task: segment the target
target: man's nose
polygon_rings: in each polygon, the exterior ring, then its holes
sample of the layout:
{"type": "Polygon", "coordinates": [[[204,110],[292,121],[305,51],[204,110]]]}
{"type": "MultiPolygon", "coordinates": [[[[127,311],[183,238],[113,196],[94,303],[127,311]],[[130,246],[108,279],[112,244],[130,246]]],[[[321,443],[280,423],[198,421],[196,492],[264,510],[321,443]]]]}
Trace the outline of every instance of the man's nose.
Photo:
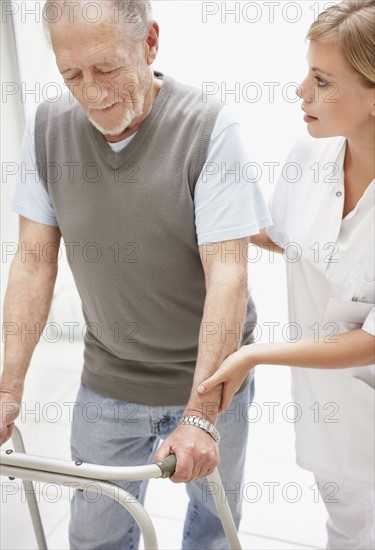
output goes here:
{"type": "Polygon", "coordinates": [[[95,78],[95,74],[90,70],[83,71],[84,92],[85,100],[90,103],[100,103],[108,95],[103,87],[97,78],[95,78]]]}

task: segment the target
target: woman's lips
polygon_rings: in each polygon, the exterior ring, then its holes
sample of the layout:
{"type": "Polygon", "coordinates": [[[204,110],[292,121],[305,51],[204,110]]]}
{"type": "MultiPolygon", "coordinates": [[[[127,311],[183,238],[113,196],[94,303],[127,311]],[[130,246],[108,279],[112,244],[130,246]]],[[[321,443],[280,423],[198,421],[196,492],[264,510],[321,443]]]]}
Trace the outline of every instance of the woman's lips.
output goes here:
{"type": "Polygon", "coordinates": [[[310,123],[315,121],[318,120],[316,117],[313,117],[305,113],[304,118],[304,120],[306,123],[310,123]]]}

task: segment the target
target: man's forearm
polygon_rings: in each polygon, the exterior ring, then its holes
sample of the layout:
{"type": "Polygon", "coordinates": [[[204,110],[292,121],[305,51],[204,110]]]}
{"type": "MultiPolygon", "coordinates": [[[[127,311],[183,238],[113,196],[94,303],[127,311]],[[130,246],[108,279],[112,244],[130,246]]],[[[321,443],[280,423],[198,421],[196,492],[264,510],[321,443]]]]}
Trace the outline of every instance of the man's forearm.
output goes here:
{"type": "Polygon", "coordinates": [[[3,340],[4,344],[4,362],[0,389],[7,392],[21,395],[27,370],[34,350],[47,320],[52,298],[57,272],[57,264],[53,264],[47,267],[27,267],[22,263],[20,258],[16,256],[10,269],[9,282],[4,304],[3,340]]]}
{"type": "Polygon", "coordinates": [[[197,394],[197,388],[203,380],[214,373],[226,357],[238,349],[240,342],[246,311],[248,295],[247,281],[246,277],[235,277],[228,277],[228,281],[224,283],[213,281],[208,287],[200,333],[197,363],[191,394],[184,414],[194,414],[206,418],[212,422],[216,421],[221,400],[222,388],[216,388],[204,396],[197,394]]]}

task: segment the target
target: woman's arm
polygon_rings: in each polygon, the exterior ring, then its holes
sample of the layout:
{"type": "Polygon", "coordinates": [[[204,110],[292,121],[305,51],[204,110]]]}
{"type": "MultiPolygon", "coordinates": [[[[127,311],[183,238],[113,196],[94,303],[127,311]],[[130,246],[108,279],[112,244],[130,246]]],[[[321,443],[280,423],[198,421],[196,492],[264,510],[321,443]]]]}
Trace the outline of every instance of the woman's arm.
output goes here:
{"type": "Polygon", "coordinates": [[[375,359],[375,337],[362,329],[352,331],[336,335],[333,341],[323,338],[318,341],[304,340],[294,343],[263,343],[244,346],[225,360],[215,374],[206,380],[199,386],[198,391],[203,394],[220,384],[224,384],[220,411],[224,411],[229,404],[234,394],[239,388],[250,369],[258,365],[266,364],[271,365],[280,365],[306,368],[335,369],[358,367],[373,364],[375,359]]]}
{"type": "Polygon", "coordinates": [[[261,248],[272,251],[276,253],[283,253],[283,248],[282,248],[273,242],[269,237],[266,232],[266,229],[261,229],[259,234],[255,235],[252,236],[250,240],[252,244],[253,244],[261,248]]]}

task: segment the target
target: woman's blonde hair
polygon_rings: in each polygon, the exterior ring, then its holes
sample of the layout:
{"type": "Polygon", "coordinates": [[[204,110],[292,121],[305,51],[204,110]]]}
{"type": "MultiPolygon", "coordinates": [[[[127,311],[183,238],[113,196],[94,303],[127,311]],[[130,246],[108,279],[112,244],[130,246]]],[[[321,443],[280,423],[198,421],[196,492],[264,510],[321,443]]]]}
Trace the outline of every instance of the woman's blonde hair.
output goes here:
{"type": "Polygon", "coordinates": [[[317,19],[311,26],[307,35],[307,40],[318,41],[336,41],[344,57],[353,70],[361,76],[364,83],[367,87],[375,87],[374,52],[375,54],[375,0],[344,0],[344,1],[327,9],[319,15],[317,19]]]}

